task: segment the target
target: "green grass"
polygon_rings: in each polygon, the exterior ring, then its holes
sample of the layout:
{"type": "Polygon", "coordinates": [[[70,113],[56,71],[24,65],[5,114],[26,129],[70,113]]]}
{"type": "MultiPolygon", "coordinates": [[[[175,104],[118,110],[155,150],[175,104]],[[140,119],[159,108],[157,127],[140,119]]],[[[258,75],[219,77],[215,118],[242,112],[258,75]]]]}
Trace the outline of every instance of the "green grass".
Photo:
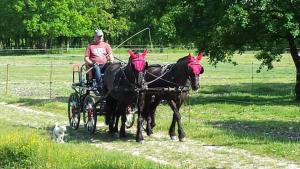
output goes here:
{"type": "Polygon", "coordinates": [[[115,169],[124,168],[134,168],[138,169],[143,168],[172,168],[167,166],[155,164],[155,163],[138,157],[134,157],[128,154],[118,153],[100,148],[95,148],[94,146],[84,143],[78,143],[58,144],[49,139],[48,133],[42,130],[30,129],[23,126],[11,126],[9,123],[1,122],[0,127],[1,136],[0,137],[0,168],[58,168],[104,168],[102,169],[111,168],[117,168],[115,169]]]}
{"type": "MultiPolygon", "coordinates": [[[[243,55],[235,55],[233,60],[238,62],[237,67],[227,63],[222,63],[214,67],[209,65],[206,57],[202,62],[205,68],[205,72],[201,77],[201,88],[196,92],[192,92],[188,104],[182,107],[181,112],[183,119],[184,128],[188,138],[200,140],[208,144],[241,148],[252,152],[258,154],[289,159],[300,163],[300,114],[299,103],[294,101],[295,68],[289,54],[284,54],[281,62],[274,64],[275,68],[272,70],[264,70],[260,73],[256,73],[260,63],[254,57],[253,53],[248,53],[243,55]]],[[[11,65],[10,73],[9,90],[10,95],[1,95],[0,101],[25,105],[41,110],[54,112],[62,115],[66,113],[66,101],[69,95],[72,91],[70,87],[72,78],[72,63],[82,63],[82,55],[76,54],[66,54],[64,55],[45,55],[23,56],[11,57],[13,56],[0,57],[0,62],[4,64],[8,63],[18,65],[16,66],[11,65]],[[52,89],[53,95],[57,98],[49,100],[49,66],[42,67],[40,66],[26,67],[21,65],[34,63],[41,64],[50,63],[51,60],[53,64],[63,64],[53,68],[53,84],[52,89]]],[[[157,114],[157,126],[154,132],[163,131],[167,133],[171,120],[172,113],[169,107],[164,105],[159,107],[157,114]]],[[[159,53],[151,53],[147,58],[150,64],[160,62],[170,62],[175,61],[188,52],[172,53],[170,52],[161,54],[159,53]]],[[[5,88],[5,68],[3,65],[0,69],[0,90],[5,88]]],[[[120,51],[117,55],[126,58],[128,57],[124,51],[120,51]]]]}

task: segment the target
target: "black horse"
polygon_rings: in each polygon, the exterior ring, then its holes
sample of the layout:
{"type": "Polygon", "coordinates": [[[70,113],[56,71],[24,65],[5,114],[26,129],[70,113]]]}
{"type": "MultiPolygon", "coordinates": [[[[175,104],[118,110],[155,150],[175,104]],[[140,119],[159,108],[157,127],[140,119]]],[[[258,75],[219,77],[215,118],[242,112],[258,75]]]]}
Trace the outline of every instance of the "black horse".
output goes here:
{"type": "Polygon", "coordinates": [[[126,110],[128,106],[133,104],[137,104],[138,112],[138,123],[137,130],[136,141],[140,141],[144,139],[141,132],[142,122],[142,117],[141,113],[143,109],[144,102],[144,98],[145,94],[142,92],[144,81],[145,70],[147,63],[145,60],[145,56],[147,55],[147,50],[140,54],[135,53],[130,50],[129,52],[130,56],[128,62],[128,64],[124,67],[122,67],[121,63],[114,63],[107,67],[104,76],[104,86],[107,92],[106,107],[106,122],[109,123],[109,130],[111,133],[118,132],[118,122],[121,115],[121,121],[122,123],[120,129],[120,137],[126,137],[125,129],[126,115],[126,110]]]}
{"type": "Polygon", "coordinates": [[[146,129],[147,135],[152,135],[152,129],[155,125],[155,112],[158,105],[160,104],[161,100],[166,100],[173,111],[173,117],[171,125],[169,129],[169,134],[171,139],[175,139],[176,134],[175,131],[175,125],[177,121],[178,127],[179,140],[183,141],[185,134],[181,122],[181,116],[179,110],[188,93],[190,85],[194,91],[199,88],[199,77],[204,71],[204,69],[199,63],[202,58],[202,53],[199,53],[196,58],[189,54],[189,55],[178,60],[176,63],[168,65],[164,67],[157,65],[149,66],[146,71],[147,72],[145,76],[146,84],[148,84],[149,91],[145,97],[145,103],[143,113],[144,118],[146,118],[147,124],[146,129]]]}

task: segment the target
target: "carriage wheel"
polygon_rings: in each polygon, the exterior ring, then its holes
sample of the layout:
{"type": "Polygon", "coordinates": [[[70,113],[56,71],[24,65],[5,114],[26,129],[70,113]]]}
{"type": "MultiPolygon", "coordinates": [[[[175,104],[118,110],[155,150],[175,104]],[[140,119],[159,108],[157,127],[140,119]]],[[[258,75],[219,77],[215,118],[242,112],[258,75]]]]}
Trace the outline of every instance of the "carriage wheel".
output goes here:
{"type": "Polygon", "coordinates": [[[88,132],[90,133],[94,133],[96,129],[97,118],[97,114],[96,110],[95,101],[93,97],[89,95],[85,97],[84,104],[84,120],[86,121],[85,126],[86,127],[88,132]]]}
{"type": "Polygon", "coordinates": [[[126,111],[126,120],[125,125],[127,129],[132,127],[134,123],[135,119],[135,115],[137,111],[136,109],[130,106],[129,106],[126,111]]]}
{"type": "Polygon", "coordinates": [[[80,106],[79,108],[80,103],[79,102],[79,98],[77,94],[76,93],[72,93],[69,98],[68,101],[68,113],[69,123],[71,128],[77,130],[79,126],[80,120],[80,106]]]}

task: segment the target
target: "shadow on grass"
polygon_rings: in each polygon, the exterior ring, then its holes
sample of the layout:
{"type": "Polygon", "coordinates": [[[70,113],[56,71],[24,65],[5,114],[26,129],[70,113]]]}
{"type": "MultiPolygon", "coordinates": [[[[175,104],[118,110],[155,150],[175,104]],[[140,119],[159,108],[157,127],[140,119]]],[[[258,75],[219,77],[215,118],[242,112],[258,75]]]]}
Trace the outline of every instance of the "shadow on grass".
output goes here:
{"type": "Polygon", "coordinates": [[[221,103],[241,105],[278,105],[282,106],[295,105],[299,106],[299,102],[295,101],[295,98],[293,94],[293,88],[294,84],[290,83],[254,83],[252,91],[252,83],[242,83],[237,85],[215,85],[205,86],[203,90],[199,90],[198,94],[190,97],[190,105],[202,104],[221,103]]]}
{"type": "MultiPolygon", "coordinates": [[[[295,98],[293,93],[294,91],[294,83],[254,83],[253,85],[250,83],[240,83],[242,84],[228,85],[214,85],[204,86],[199,89],[198,93],[190,97],[190,105],[202,104],[221,103],[243,105],[279,105],[283,106],[296,105],[300,104],[294,100],[295,98]]],[[[68,95],[67,97],[57,97],[53,99],[39,99],[25,98],[21,98],[16,101],[12,101],[8,103],[19,103],[25,106],[34,106],[43,105],[52,102],[56,102],[67,103],[68,99],[68,95]]]]}
{"type": "Polygon", "coordinates": [[[44,105],[51,102],[56,102],[67,103],[68,101],[68,97],[57,97],[53,99],[46,99],[30,98],[19,98],[16,100],[8,101],[6,102],[12,104],[16,103],[21,104],[24,106],[35,106],[44,105]]]}
{"type": "MultiPolygon", "coordinates": [[[[125,138],[121,138],[116,134],[112,134],[108,133],[107,128],[109,127],[105,126],[97,126],[97,130],[94,134],[90,134],[85,127],[81,125],[78,130],[75,130],[69,127],[67,127],[67,133],[66,140],[67,142],[84,143],[88,142],[91,143],[103,142],[124,141],[135,141],[135,134],[131,133],[126,130],[126,136],[125,138]]],[[[6,101],[10,104],[21,104],[24,106],[41,106],[50,102],[57,101],[55,102],[67,103],[68,98],[66,97],[57,97],[59,98],[51,99],[41,99],[21,98],[16,100],[8,101],[6,101]]],[[[45,128],[46,134],[47,135],[51,137],[54,126],[54,123],[53,126],[52,126],[45,128]]],[[[24,125],[15,125],[18,126],[23,126],[24,128],[24,125]]],[[[100,120],[97,121],[100,122],[100,120]]],[[[67,113],[66,116],[67,118],[67,113]]]]}
{"type": "Polygon", "coordinates": [[[226,131],[228,133],[233,134],[238,137],[242,138],[246,138],[257,139],[264,141],[289,142],[295,142],[299,143],[300,139],[300,123],[296,122],[273,121],[252,121],[230,120],[224,120],[226,121],[221,121],[207,122],[207,124],[211,125],[215,128],[226,131]]]}
{"type": "MultiPolygon", "coordinates": [[[[89,133],[85,127],[81,125],[76,131],[68,126],[67,125],[67,130],[66,135],[64,140],[67,142],[76,143],[96,143],[105,142],[126,141],[135,141],[135,134],[126,131],[126,137],[122,138],[119,138],[118,134],[113,134],[109,133],[107,127],[105,126],[97,126],[97,129],[95,133],[93,134],[89,133]]],[[[45,128],[46,132],[45,134],[51,136],[52,138],[52,134],[54,126],[49,127],[45,128]]]]}
{"type": "Polygon", "coordinates": [[[295,84],[293,83],[244,83],[241,83],[237,84],[211,85],[205,86],[206,90],[201,92],[205,94],[213,94],[211,93],[218,94],[242,93],[254,95],[263,96],[289,96],[294,92],[294,88],[295,84]]]}
{"type": "MultiPolygon", "coordinates": [[[[108,126],[97,126],[96,132],[93,134],[89,133],[86,128],[82,125],[81,124],[77,130],[73,129],[69,126],[67,126],[67,130],[65,133],[64,141],[66,142],[75,143],[93,143],[110,142],[114,142],[118,141],[118,142],[122,141],[126,142],[130,141],[131,142],[135,142],[135,134],[130,132],[131,131],[126,130],[126,137],[122,138],[120,138],[118,134],[112,134],[108,132],[108,126]]],[[[19,128],[24,129],[28,128],[33,130],[34,131],[39,130],[40,132],[39,134],[43,135],[54,140],[53,137],[53,130],[55,125],[39,128],[37,128],[33,126],[21,124],[12,124],[11,126],[15,128],[19,128]]]]}
{"type": "Polygon", "coordinates": [[[82,142],[88,142],[92,143],[105,142],[124,141],[128,141],[130,140],[134,141],[135,139],[135,134],[129,133],[127,130],[126,132],[126,136],[125,138],[121,138],[117,135],[119,134],[112,134],[108,132],[107,127],[102,126],[99,128],[97,128],[96,132],[93,134],[88,133],[88,131],[82,125],[78,130],[74,130],[70,128],[68,130],[69,132],[68,141],[73,142],[81,143],[82,142]]]}

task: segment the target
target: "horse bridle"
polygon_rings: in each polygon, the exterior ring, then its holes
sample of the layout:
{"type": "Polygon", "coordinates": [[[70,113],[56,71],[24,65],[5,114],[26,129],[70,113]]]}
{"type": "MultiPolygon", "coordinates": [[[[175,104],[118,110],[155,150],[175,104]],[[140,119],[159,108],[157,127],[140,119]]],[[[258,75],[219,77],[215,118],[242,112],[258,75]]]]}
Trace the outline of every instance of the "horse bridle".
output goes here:
{"type": "MultiPolygon", "coordinates": [[[[124,70],[126,69],[126,65],[125,67],[121,68],[123,67],[120,67],[120,71],[121,71],[123,76],[128,83],[130,87],[133,87],[131,88],[136,89],[137,87],[136,82],[137,84],[137,79],[135,73],[132,71],[130,71],[134,78],[134,83],[131,82],[127,77],[124,70]]],[[[133,62],[130,62],[128,66],[130,66],[132,70],[132,63],[133,62]]],[[[138,60],[134,60],[137,61],[145,61],[140,59],[138,60]]],[[[143,77],[145,74],[145,72],[142,72],[143,77]]],[[[119,86],[119,83],[118,84],[119,86]]]]}

